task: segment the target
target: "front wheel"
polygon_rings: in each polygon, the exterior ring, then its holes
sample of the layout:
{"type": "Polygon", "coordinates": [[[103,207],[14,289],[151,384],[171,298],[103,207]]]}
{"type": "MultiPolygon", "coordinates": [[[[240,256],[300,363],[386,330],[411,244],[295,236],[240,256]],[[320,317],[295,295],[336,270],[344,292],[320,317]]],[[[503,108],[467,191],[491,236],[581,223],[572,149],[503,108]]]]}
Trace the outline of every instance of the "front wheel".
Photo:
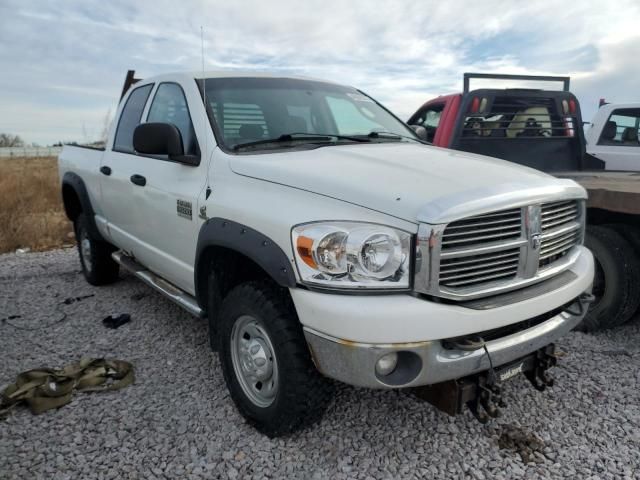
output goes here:
{"type": "Polygon", "coordinates": [[[249,282],[235,287],[223,301],[219,317],[220,352],[224,377],[232,398],[241,414],[261,432],[271,437],[275,437],[299,430],[320,420],[333,396],[333,384],[318,373],[313,364],[293,305],[286,291],[267,282],[249,282]]]}

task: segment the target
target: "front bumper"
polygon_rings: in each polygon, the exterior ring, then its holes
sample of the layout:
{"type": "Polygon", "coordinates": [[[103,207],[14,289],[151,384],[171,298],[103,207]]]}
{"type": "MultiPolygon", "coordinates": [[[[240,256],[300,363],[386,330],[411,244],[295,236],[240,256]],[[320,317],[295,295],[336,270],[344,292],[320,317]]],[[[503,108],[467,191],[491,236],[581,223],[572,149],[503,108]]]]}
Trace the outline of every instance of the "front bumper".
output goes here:
{"type": "MultiPolygon", "coordinates": [[[[398,344],[369,344],[352,342],[328,336],[305,327],[305,334],[314,362],[321,373],[348,384],[371,388],[388,388],[413,387],[432,384],[460,378],[490,369],[489,357],[483,348],[471,351],[445,347],[442,341],[438,340],[398,344]],[[393,373],[387,376],[382,376],[376,373],[375,365],[379,358],[392,352],[398,353],[398,365],[393,373]]],[[[519,359],[553,342],[577,326],[583,318],[590,302],[582,296],[565,309],[545,321],[525,330],[485,342],[494,367],[498,367],[519,359]]]]}

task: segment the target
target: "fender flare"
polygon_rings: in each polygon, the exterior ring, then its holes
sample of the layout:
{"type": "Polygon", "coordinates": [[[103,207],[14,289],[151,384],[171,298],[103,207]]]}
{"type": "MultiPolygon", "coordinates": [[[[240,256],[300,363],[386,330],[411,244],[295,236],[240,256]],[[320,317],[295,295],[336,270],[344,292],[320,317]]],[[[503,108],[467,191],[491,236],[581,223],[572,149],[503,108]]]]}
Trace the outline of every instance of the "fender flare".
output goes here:
{"type": "Polygon", "coordinates": [[[277,244],[268,237],[249,227],[234,221],[222,218],[209,218],[201,227],[198,237],[195,262],[194,276],[196,296],[200,304],[206,299],[207,293],[202,291],[202,284],[199,280],[203,274],[200,270],[207,267],[201,265],[201,258],[206,249],[211,246],[228,248],[242,254],[256,263],[280,286],[292,288],[297,284],[294,272],[288,256],[277,244]]]}
{"type": "MultiPolygon", "coordinates": [[[[97,227],[95,220],[95,211],[94,211],[83,179],[77,174],[73,172],[67,172],[63,175],[62,182],[62,188],[69,187],[74,190],[80,202],[82,210],[87,219],[89,234],[93,238],[100,241],[105,241],[97,227]]],[[[68,207],[63,198],[65,213],[69,219],[73,221],[73,219],[68,207]]]]}

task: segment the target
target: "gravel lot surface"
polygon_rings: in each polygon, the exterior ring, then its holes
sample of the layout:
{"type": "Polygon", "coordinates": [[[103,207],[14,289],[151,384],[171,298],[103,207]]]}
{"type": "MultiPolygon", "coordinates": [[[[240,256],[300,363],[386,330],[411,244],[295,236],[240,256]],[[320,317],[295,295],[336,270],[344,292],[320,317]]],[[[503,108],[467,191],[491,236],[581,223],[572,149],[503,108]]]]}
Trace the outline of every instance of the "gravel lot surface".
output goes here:
{"type": "Polygon", "coordinates": [[[443,478],[640,478],[640,322],[596,335],[571,333],[559,345],[565,356],[554,372],[556,387],[539,394],[520,377],[505,386],[508,407],[501,418],[482,427],[468,413],[453,419],[404,392],[363,390],[341,385],[336,399],[322,423],[304,432],[282,439],[269,440],[246,425],[234,407],[224,385],[217,355],[208,350],[206,323],[188,315],[129,275],[113,286],[94,288],[81,277],[75,249],[41,253],[0,255],[0,375],[0,386],[5,387],[20,371],[43,366],[60,367],[84,356],[119,358],[135,363],[136,384],[115,393],[77,394],[70,405],[36,417],[22,406],[0,423],[0,479],[63,478],[443,478]],[[131,313],[132,321],[116,330],[105,329],[100,320],[110,313],[131,313]],[[95,296],[67,305],[61,303],[68,297],[95,296]]]}

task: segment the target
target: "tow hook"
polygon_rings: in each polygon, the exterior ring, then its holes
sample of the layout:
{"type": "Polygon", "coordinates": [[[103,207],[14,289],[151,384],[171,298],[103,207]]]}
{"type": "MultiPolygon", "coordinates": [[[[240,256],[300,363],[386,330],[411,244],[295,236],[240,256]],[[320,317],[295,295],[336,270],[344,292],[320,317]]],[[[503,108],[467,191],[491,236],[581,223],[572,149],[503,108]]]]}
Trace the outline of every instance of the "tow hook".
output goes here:
{"type": "Polygon", "coordinates": [[[501,387],[497,382],[491,383],[489,378],[486,383],[480,382],[477,384],[478,393],[474,399],[467,401],[467,406],[478,421],[483,424],[487,423],[490,418],[498,418],[502,413],[500,409],[507,407],[503,399],[501,393],[501,387]]]}
{"type": "Polygon", "coordinates": [[[533,368],[524,372],[526,377],[537,391],[543,391],[548,387],[552,387],[554,383],[553,378],[549,377],[546,371],[557,364],[557,357],[554,355],[555,351],[555,346],[552,344],[535,352],[536,360],[533,365],[533,368]]]}
{"type": "Polygon", "coordinates": [[[499,417],[506,405],[502,395],[502,382],[506,381],[520,373],[524,375],[537,390],[541,391],[553,385],[554,381],[549,377],[547,370],[556,365],[555,344],[551,344],[507,365],[459,379],[420,387],[413,389],[416,396],[430,403],[444,412],[452,416],[462,413],[466,406],[480,423],[486,424],[490,419],[499,417]]]}
{"type": "Polygon", "coordinates": [[[588,308],[588,306],[596,300],[595,296],[593,294],[584,292],[580,295],[575,302],[571,304],[566,306],[563,311],[572,315],[577,316],[582,316],[588,308]],[[577,307],[577,310],[573,309],[577,307]]]}

